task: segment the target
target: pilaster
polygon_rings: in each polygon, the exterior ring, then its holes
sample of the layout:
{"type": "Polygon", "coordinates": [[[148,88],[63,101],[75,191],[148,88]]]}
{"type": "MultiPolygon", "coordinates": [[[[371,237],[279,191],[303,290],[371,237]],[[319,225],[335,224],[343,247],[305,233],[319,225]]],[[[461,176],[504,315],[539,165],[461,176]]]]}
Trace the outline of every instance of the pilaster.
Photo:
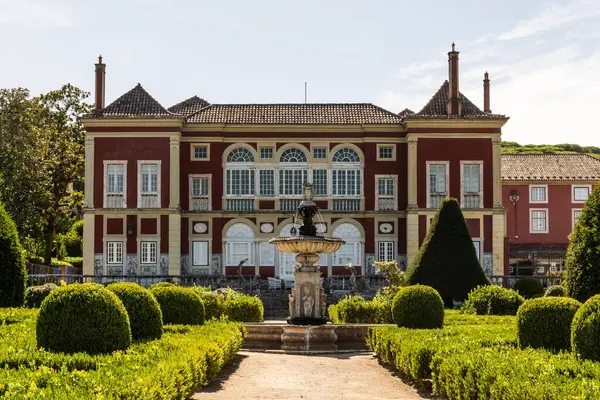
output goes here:
{"type": "Polygon", "coordinates": [[[84,206],[90,208],[94,208],[94,163],[95,143],[93,137],[87,137],[85,140],[85,175],[84,198],[84,206]]]}
{"type": "MultiPolygon", "coordinates": [[[[94,266],[95,228],[95,214],[88,209],[84,209],[84,214],[83,219],[84,223],[83,238],[83,275],[94,275],[94,266]]],[[[86,187],[87,185],[87,179],[86,181],[86,187]]]]}
{"type": "Polygon", "coordinates": [[[181,273],[181,217],[179,213],[169,214],[169,223],[168,236],[169,240],[168,251],[168,275],[180,275],[181,273]]]}
{"type": "Polygon", "coordinates": [[[492,245],[493,257],[493,275],[504,275],[504,249],[505,227],[505,213],[495,213],[492,217],[492,232],[493,236],[492,239],[493,247],[492,245]]]}
{"type": "Polygon", "coordinates": [[[493,208],[502,208],[502,192],[501,169],[501,146],[500,137],[492,138],[492,153],[493,175],[493,208]]]}
{"type": "Polygon", "coordinates": [[[174,209],[179,209],[180,205],[180,137],[170,137],[170,166],[169,170],[170,172],[169,176],[170,180],[169,208],[174,209]]]}
{"type": "Polygon", "coordinates": [[[410,266],[414,258],[419,250],[419,215],[415,212],[409,212],[406,217],[407,237],[406,235],[407,245],[407,267],[410,266]]]}
{"type": "Polygon", "coordinates": [[[407,192],[408,208],[412,208],[417,207],[417,192],[418,188],[417,175],[417,148],[418,140],[417,138],[408,136],[407,139],[408,144],[407,165],[407,192]]]}

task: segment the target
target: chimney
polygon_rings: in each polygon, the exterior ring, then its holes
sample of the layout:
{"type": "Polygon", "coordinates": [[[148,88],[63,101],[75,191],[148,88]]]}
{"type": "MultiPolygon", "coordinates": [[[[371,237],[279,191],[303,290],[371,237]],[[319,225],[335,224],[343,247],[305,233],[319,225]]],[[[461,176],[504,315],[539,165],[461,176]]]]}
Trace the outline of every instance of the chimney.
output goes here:
{"type": "Polygon", "coordinates": [[[490,104],[490,84],[489,75],[487,71],[486,71],[484,75],[483,85],[484,91],[484,112],[489,113],[491,113],[490,104]]]}
{"type": "Polygon", "coordinates": [[[106,65],[102,61],[102,56],[98,56],[98,62],[95,66],[95,108],[98,110],[103,109],[105,105],[105,69],[106,65]]]}
{"type": "Polygon", "coordinates": [[[453,41],[452,46],[452,51],[448,52],[449,74],[449,94],[448,99],[447,112],[448,116],[461,116],[462,106],[459,95],[459,67],[458,56],[459,52],[455,51],[455,44],[453,41]]]}

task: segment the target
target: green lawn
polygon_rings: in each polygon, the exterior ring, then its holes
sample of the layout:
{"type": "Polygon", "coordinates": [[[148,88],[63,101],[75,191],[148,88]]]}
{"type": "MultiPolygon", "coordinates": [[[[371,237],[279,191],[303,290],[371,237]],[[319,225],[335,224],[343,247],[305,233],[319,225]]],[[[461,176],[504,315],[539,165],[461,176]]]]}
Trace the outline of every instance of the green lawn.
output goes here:
{"type": "Polygon", "coordinates": [[[135,343],[128,351],[94,356],[82,353],[70,355],[49,352],[36,348],[35,325],[37,310],[18,309],[0,309],[0,399],[143,399],[184,399],[208,383],[235,354],[243,342],[242,324],[226,322],[211,322],[201,326],[165,326],[165,333],[161,339],[142,343],[135,343]]]}
{"type": "Polygon", "coordinates": [[[393,365],[404,379],[424,391],[432,391],[434,395],[447,399],[531,400],[600,399],[600,363],[586,361],[581,363],[570,353],[554,354],[545,350],[519,349],[517,343],[515,317],[462,315],[452,310],[446,312],[444,329],[416,330],[393,327],[377,327],[370,330],[369,344],[383,363],[393,365]]]}

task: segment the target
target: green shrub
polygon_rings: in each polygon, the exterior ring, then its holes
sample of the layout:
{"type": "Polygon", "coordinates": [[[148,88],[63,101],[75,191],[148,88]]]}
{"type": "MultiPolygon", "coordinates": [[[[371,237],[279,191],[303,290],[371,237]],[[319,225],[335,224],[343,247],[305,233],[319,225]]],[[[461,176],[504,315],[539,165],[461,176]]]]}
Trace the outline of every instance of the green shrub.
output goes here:
{"type": "Polygon", "coordinates": [[[150,286],[150,289],[162,287],[172,287],[177,286],[170,282],[161,282],[150,286]]]}
{"type": "Polygon", "coordinates": [[[47,283],[40,286],[32,286],[27,288],[25,294],[25,299],[24,306],[28,308],[39,308],[43,300],[49,295],[51,291],[58,288],[57,284],[51,283],[47,283]]]}
{"type": "Polygon", "coordinates": [[[538,297],[544,294],[543,286],[539,279],[531,278],[521,278],[515,282],[514,286],[514,290],[518,292],[522,296],[527,299],[538,297]]]}
{"type": "Polygon", "coordinates": [[[228,287],[224,288],[220,288],[215,290],[214,292],[223,297],[224,300],[226,300],[233,297],[241,296],[242,294],[237,292],[234,290],[228,287]]]}
{"type": "Polygon", "coordinates": [[[393,320],[398,326],[421,329],[429,329],[440,328],[443,326],[444,314],[444,304],[438,292],[431,287],[423,285],[416,285],[401,288],[394,298],[392,305],[393,320]]]}
{"type": "Polygon", "coordinates": [[[567,296],[567,292],[565,287],[561,285],[555,285],[548,287],[548,288],[545,293],[544,296],[549,297],[563,297],[567,296]]]}
{"type": "Polygon", "coordinates": [[[262,301],[257,296],[238,295],[240,296],[228,297],[224,303],[224,310],[229,319],[233,321],[246,322],[263,322],[264,307],[262,301]]]}
{"type": "Polygon", "coordinates": [[[331,305],[328,309],[330,317],[335,323],[358,323],[383,324],[392,323],[391,304],[384,296],[377,296],[373,301],[368,301],[359,296],[347,296],[341,300],[335,305],[331,305]]]}
{"type": "Polygon", "coordinates": [[[507,289],[494,285],[485,285],[473,289],[469,294],[467,299],[463,305],[462,310],[466,313],[473,313],[479,315],[516,315],[518,309],[524,301],[523,297],[513,290],[507,289]]]}
{"type": "Polygon", "coordinates": [[[162,311],[163,323],[168,324],[201,325],[204,323],[205,315],[205,310],[202,301],[193,289],[170,285],[159,284],[151,287],[150,291],[154,296],[158,302],[162,311]]]}
{"type": "Polygon", "coordinates": [[[19,307],[23,305],[27,273],[23,256],[23,250],[20,244],[16,226],[14,222],[2,204],[0,204],[0,307],[19,307]]]}
{"type": "Polygon", "coordinates": [[[600,361],[600,295],[595,295],[587,300],[580,308],[574,316],[571,328],[571,344],[573,352],[580,357],[584,359],[588,359],[596,362],[600,361]]]}
{"type": "Polygon", "coordinates": [[[83,257],[64,257],[63,260],[64,261],[71,264],[73,267],[78,268],[83,268],[83,257]]]}
{"type": "Polygon", "coordinates": [[[38,346],[49,350],[68,353],[85,352],[93,354],[100,353],[109,353],[116,350],[123,350],[129,347],[131,343],[131,333],[128,314],[123,304],[115,294],[100,285],[94,284],[75,284],[61,287],[52,291],[42,303],[37,321],[36,334],[38,346]]]}
{"type": "Polygon", "coordinates": [[[53,266],[60,266],[73,267],[73,265],[69,262],[65,260],[59,260],[56,258],[51,258],[51,263],[49,263],[53,266]]]}
{"type": "Polygon", "coordinates": [[[568,295],[573,298],[583,303],[589,298],[600,293],[600,217],[600,185],[596,185],[591,193],[571,234],[565,262],[564,277],[568,295]]]}
{"type": "Polygon", "coordinates": [[[193,288],[199,296],[203,302],[205,310],[205,318],[207,321],[213,318],[219,319],[224,313],[224,305],[225,301],[222,296],[214,292],[204,290],[197,288],[193,288]]]}
{"type": "Polygon", "coordinates": [[[406,274],[406,281],[408,285],[420,284],[431,286],[439,293],[447,307],[452,308],[453,300],[464,301],[471,290],[476,287],[490,283],[485,275],[475,251],[469,231],[461,210],[456,199],[447,199],[442,201],[432,222],[426,237],[406,274]]]}
{"type": "Polygon", "coordinates": [[[66,234],[63,235],[59,235],[58,240],[60,244],[61,254],[64,257],[81,257],[83,253],[83,220],[79,220],[74,223],[66,234]]]}
{"type": "Polygon", "coordinates": [[[149,291],[134,283],[122,282],[124,283],[114,283],[107,286],[108,289],[117,295],[125,307],[129,316],[131,331],[133,340],[157,339],[161,337],[163,332],[163,326],[161,310],[157,301],[149,291]]]}
{"type": "Polygon", "coordinates": [[[565,350],[570,348],[571,324],[574,316],[581,305],[578,301],[570,298],[560,297],[540,297],[542,298],[531,299],[525,302],[519,309],[517,315],[517,333],[519,346],[522,348],[528,347],[537,348],[543,348],[554,351],[565,350]]]}

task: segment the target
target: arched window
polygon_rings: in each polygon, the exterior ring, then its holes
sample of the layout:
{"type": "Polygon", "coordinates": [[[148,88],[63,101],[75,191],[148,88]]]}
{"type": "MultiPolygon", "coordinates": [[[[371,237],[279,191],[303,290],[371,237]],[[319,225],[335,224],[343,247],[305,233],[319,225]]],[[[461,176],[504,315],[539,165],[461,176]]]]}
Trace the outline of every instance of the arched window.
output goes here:
{"type": "Polygon", "coordinates": [[[255,167],[253,154],[248,149],[239,147],[230,151],[227,157],[225,179],[226,177],[225,188],[226,195],[233,196],[249,196],[255,194],[255,167]]]}
{"type": "Polygon", "coordinates": [[[243,223],[234,223],[227,231],[225,235],[226,248],[225,255],[225,266],[235,266],[239,265],[240,261],[246,258],[249,259],[242,265],[247,266],[254,266],[254,233],[251,227],[243,223]]]}
{"type": "Polygon", "coordinates": [[[279,179],[279,194],[286,196],[301,196],[302,192],[303,184],[308,181],[308,167],[306,154],[301,150],[297,148],[289,148],[282,153],[280,158],[279,179]]]}
{"type": "Polygon", "coordinates": [[[332,159],[333,164],[332,181],[333,195],[345,197],[360,196],[362,193],[362,182],[360,158],[357,152],[350,148],[343,148],[336,151],[332,159]]]}
{"type": "Polygon", "coordinates": [[[354,225],[350,223],[342,223],[333,231],[333,237],[343,238],[346,242],[337,252],[333,253],[333,266],[344,266],[350,263],[356,266],[360,266],[362,263],[362,236],[360,230],[354,225]]]}

